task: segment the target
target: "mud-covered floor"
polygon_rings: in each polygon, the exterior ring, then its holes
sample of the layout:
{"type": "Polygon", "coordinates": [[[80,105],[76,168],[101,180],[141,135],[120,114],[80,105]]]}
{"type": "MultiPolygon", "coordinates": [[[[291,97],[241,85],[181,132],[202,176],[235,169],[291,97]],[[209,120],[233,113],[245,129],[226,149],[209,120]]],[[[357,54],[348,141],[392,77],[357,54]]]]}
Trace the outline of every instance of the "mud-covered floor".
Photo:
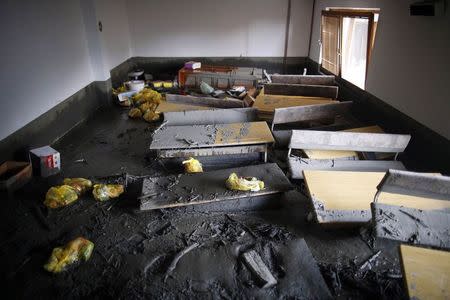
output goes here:
{"type": "Polygon", "coordinates": [[[2,294],[17,298],[77,298],[81,297],[114,298],[224,298],[326,298],[327,294],[317,282],[313,261],[305,251],[300,238],[304,238],[326,281],[333,297],[342,298],[405,298],[396,242],[378,241],[374,246],[365,230],[344,228],[339,229],[325,228],[306,222],[309,209],[308,200],[302,195],[300,186],[279,199],[283,206],[279,210],[252,212],[195,212],[178,209],[140,212],[133,191],[141,175],[157,176],[180,173],[181,169],[175,169],[152,158],[148,152],[153,127],[142,121],[129,120],[127,110],[111,107],[95,113],[95,117],[76,128],[53,146],[62,154],[62,172],[50,178],[43,179],[37,178],[13,195],[1,194],[1,233],[2,294]],[[46,190],[53,185],[60,184],[65,177],[85,177],[97,182],[127,181],[128,189],[121,198],[103,203],[96,202],[91,195],[85,195],[72,205],[61,209],[49,210],[43,205],[46,190]],[[94,242],[95,248],[91,259],[61,274],[53,275],[45,271],[43,267],[53,248],[62,245],[80,235],[94,242]],[[272,288],[264,289],[242,262],[241,252],[255,248],[279,282],[272,288]],[[176,255],[191,245],[196,246],[180,259],[174,270],[170,267],[176,255]],[[360,267],[369,257],[381,250],[373,266],[360,267]]]}

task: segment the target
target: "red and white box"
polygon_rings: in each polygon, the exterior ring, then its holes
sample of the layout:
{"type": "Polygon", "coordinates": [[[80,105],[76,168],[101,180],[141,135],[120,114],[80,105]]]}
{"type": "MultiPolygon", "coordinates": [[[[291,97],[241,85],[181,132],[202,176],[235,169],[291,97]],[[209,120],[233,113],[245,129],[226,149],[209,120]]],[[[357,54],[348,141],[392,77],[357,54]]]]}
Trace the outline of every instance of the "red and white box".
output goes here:
{"type": "Polygon", "coordinates": [[[61,164],[60,153],[54,149],[49,146],[45,146],[43,147],[37,148],[30,150],[30,161],[32,164],[34,174],[43,177],[47,177],[59,173],[61,169],[61,164]]]}

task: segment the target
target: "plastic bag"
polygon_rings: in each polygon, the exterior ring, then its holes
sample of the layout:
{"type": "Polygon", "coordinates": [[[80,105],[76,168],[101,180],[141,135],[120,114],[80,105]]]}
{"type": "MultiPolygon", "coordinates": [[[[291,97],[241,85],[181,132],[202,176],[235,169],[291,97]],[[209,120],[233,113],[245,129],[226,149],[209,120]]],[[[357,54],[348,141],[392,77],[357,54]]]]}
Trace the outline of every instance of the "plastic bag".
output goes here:
{"type": "Polygon", "coordinates": [[[142,113],[140,109],[138,108],[133,108],[129,111],[128,116],[131,118],[140,118],[142,117],[142,113]]]}
{"type": "Polygon", "coordinates": [[[189,159],[182,162],[183,166],[184,164],[185,172],[188,173],[199,173],[203,172],[202,165],[198,160],[191,157],[189,159]]]}
{"type": "Polygon", "coordinates": [[[46,194],[44,203],[47,207],[52,208],[57,208],[66,206],[74,202],[78,199],[78,194],[76,189],[71,186],[67,185],[63,185],[59,186],[51,187],[46,194]]]}
{"type": "Polygon", "coordinates": [[[156,113],[150,110],[147,110],[143,116],[143,119],[148,122],[151,122],[158,121],[160,117],[159,114],[156,113]]]}
{"type": "Polygon", "coordinates": [[[93,195],[96,200],[101,201],[106,201],[110,199],[119,197],[124,191],[124,186],[119,184],[95,184],[93,190],[93,195]]]}
{"type": "Polygon", "coordinates": [[[63,185],[68,185],[75,189],[78,195],[79,196],[84,193],[88,191],[92,188],[92,183],[90,180],[83,178],[65,178],[63,182],[65,184],[63,185]]]}
{"type": "Polygon", "coordinates": [[[263,189],[264,189],[264,182],[257,179],[258,178],[252,177],[238,177],[236,173],[231,173],[226,182],[226,184],[227,188],[231,190],[246,191],[259,191],[263,189]]]}
{"type": "Polygon", "coordinates": [[[59,273],[67,269],[67,267],[77,262],[82,261],[87,261],[91,256],[94,248],[94,244],[90,241],[82,237],[79,237],[67,243],[64,247],[58,247],[53,249],[52,253],[47,263],[43,267],[48,271],[54,273],[59,273]]]}

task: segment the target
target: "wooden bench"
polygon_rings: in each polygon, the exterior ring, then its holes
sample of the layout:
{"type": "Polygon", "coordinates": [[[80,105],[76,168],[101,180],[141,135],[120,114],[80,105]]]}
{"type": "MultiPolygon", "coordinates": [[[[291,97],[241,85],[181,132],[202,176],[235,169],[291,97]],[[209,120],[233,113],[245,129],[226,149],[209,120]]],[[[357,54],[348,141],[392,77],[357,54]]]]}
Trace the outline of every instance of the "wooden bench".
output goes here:
{"type": "Polygon", "coordinates": [[[349,115],[352,104],[352,101],[342,102],[320,104],[299,106],[292,107],[276,108],[274,112],[271,129],[273,131],[276,124],[285,124],[290,123],[324,119],[334,119],[340,115],[349,115]]]}
{"type": "Polygon", "coordinates": [[[197,110],[177,112],[167,112],[163,113],[163,116],[165,124],[170,126],[181,125],[197,125],[220,124],[253,122],[258,120],[256,108],[241,108],[219,109],[211,108],[207,110],[197,110]]]}
{"type": "Polygon", "coordinates": [[[355,171],[374,172],[385,171],[393,168],[404,169],[404,165],[397,161],[358,160],[356,152],[396,153],[403,152],[407,146],[411,137],[408,135],[377,133],[338,131],[293,130],[291,136],[288,148],[288,162],[289,172],[292,178],[297,179],[303,179],[303,170],[320,169],[318,170],[334,169],[342,171],[355,171]],[[309,154],[314,158],[304,159],[290,156],[292,149],[299,149],[305,152],[312,151],[318,152],[323,151],[339,151],[333,154],[333,158],[326,158],[331,153],[325,152],[325,157],[321,157],[316,152],[316,156],[309,154]],[[341,159],[346,160],[345,162],[337,161],[341,159]],[[324,162],[322,159],[328,159],[324,162]]]}
{"type": "Polygon", "coordinates": [[[239,154],[254,153],[263,153],[265,162],[267,159],[267,153],[268,145],[274,142],[271,132],[266,122],[250,122],[243,123],[200,125],[166,126],[155,132],[150,146],[150,150],[156,150],[159,158],[187,157],[192,156],[209,156],[239,154]]]}
{"type": "Polygon", "coordinates": [[[450,249],[450,177],[444,176],[437,174],[430,174],[393,170],[389,170],[383,178],[381,182],[377,187],[377,191],[372,206],[372,220],[377,237],[424,245],[450,249]]]}
{"type": "Polygon", "coordinates": [[[244,107],[244,101],[236,99],[221,99],[210,97],[197,97],[188,95],[166,94],[166,101],[168,102],[182,104],[194,105],[211,107],[222,108],[240,108],[244,107]]]}
{"type": "Polygon", "coordinates": [[[336,86],[317,85],[297,84],[270,83],[269,83],[264,85],[265,93],[268,94],[280,95],[299,96],[324,97],[326,98],[337,99],[338,95],[338,87],[336,86]]]}
{"type": "Polygon", "coordinates": [[[272,83],[293,84],[317,85],[331,86],[335,85],[335,77],[331,75],[287,75],[271,74],[271,79],[272,83]]]}

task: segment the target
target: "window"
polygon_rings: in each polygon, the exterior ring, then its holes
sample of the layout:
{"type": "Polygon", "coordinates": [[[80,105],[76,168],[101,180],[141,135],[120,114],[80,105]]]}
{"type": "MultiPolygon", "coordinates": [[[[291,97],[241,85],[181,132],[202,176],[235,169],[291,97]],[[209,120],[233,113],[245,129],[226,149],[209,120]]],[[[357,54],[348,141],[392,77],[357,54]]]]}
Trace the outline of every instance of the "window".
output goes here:
{"type": "Polygon", "coordinates": [[[321,69],[326,73],[331,73],[340,77],[350,82],[363,89],[365,88],[366,75],[374,42],[378,19],[378,9],[334,9],[330,8],[322,12],[321,29],[321,69]]]}

